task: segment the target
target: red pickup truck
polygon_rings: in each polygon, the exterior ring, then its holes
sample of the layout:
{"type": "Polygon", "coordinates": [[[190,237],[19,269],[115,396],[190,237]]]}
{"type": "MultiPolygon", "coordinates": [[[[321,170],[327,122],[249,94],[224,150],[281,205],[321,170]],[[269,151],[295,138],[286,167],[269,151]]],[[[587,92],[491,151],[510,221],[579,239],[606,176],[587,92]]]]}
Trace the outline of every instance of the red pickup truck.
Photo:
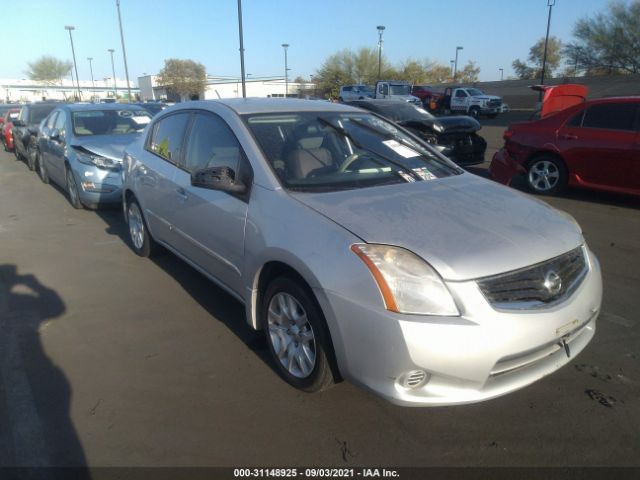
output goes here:
{"type": "Polygon", "coordinates": [[[432,86],[424,85],[415,85],[412,87],[411,94],[414,96],[418,97],[421,101],[425,109],[431,111],[435,111],[438,107],[438,103],[440,99],[443,95],[443,91],[436,91],[432,86]]]}

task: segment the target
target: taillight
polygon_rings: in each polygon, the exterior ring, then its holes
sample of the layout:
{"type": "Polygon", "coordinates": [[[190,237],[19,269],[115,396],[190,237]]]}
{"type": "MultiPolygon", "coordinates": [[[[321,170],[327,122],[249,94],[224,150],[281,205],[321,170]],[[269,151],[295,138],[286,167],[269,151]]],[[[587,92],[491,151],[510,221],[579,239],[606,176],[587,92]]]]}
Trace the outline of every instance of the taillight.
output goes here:
{"type": "Polygon", "coordinates": [[[503,135],[503,139],[506,141],[510,140],[514,133],[512,130],[507,129],[504,133],[503,135]]]}

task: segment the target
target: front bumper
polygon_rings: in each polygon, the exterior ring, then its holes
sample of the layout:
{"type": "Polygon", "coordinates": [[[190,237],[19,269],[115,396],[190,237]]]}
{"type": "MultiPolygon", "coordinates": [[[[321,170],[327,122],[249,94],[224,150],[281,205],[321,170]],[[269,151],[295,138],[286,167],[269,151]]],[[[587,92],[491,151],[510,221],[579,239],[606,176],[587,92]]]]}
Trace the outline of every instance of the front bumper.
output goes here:
{"type": "Polygon", "coordinates": [[[462,312],[460,317],[430,317],[402,315],[357,304],[335,292],[324,292],[318,296],[330,326],[339,367],[344,378],[371,390],[394,403],[407,406],[434,406],[472,403],[500,396],[526,386],[562,367],[584,349],[595,333],[596,319],[600,309],[602,292],[600,267],[594,255],[589,253],[589,272],[578,289],[564,302],[549,309],[522,311],[499,311],[491,308],[474,281],[446,283],[462,312]],[[403,380],[410,372],[425,371],[427,381],[414,387],[407,387],[403,380]],[[572,357],[567,356],[561,343],[564,338],[572,357]]]}
{"type": "Polygon", "coordinates": [[[118,204],[122,202],[122,177],[120,169],[108,170],[85,164],[77,161],[73,171],[81,200],[84,205],[97,207],[97,206],[118,204]]]}

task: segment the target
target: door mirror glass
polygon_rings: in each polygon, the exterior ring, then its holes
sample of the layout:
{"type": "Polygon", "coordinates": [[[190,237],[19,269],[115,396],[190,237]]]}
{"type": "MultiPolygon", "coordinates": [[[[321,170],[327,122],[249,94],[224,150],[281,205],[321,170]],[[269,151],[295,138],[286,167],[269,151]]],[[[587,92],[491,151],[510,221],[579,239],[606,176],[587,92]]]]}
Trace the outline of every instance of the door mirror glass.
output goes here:
{"type": "Polygon", "coordinates": [[[235,182],[235,171],[228,167],[209,167],[194,171],[191,175],[191,182],[192,186],[227,192],[240,194],[246,192],[247,188],[245,184],[240,182],[235,182]]]}
{"type": "Polygon", "coordinates": [[[56,128],[53,128],[50,132],[49,138],[52,140],[57,141],[61,141],[60,130],[56,128]]]}

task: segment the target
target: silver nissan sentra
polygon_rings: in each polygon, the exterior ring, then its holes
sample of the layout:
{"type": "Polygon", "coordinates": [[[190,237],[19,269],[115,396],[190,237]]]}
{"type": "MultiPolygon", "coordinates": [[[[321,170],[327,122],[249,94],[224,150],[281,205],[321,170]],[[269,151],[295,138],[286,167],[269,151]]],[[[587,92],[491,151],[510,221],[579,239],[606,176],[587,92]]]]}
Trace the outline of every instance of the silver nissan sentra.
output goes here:
{"type": "Polygon", "coordinates": [[[343,105],[292,99],[234,99],[180,103],[155,116],[142,137],[128,147],[124,158],[123,205],[134,252],[148,257],[164,246],[246,305],[246,319],[252,328],[263,330],[277,370],[289,384],[306,391],[317,391],[344,377],[398,404],[420,406],[471,403],[509,393],[554,372],[578,354],[592,340],[601,303],[602,287],[599,263],[586,244],[578,224],[569,215],[531,197],[461,170],[407,131],[374,114],[343,105]]]}

